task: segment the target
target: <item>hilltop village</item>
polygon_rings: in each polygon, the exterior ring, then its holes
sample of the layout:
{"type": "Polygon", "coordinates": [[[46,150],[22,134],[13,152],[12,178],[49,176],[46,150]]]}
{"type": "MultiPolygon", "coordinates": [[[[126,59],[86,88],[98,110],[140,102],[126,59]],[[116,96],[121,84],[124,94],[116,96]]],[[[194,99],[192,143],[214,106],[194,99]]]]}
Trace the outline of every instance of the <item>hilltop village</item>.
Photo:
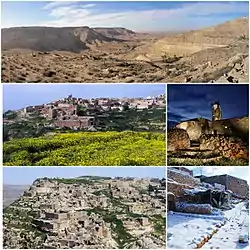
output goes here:
{"type": "Polygon", "coordinates": [[[4,237],[3,244],[5,248],[87,248],[91,249],[130,248],[154,249],[165,248],[166,229],[165,218],[166,186],[166,180],[157,178],[149,179],[94,177],[86,176],[72,179],[51,179],[45,178],[37,179],[23,195],[4,210],[4,227],[3,231],[4,237]]]}
{"type": "MultiPolygon", "coordinates": [[[[86,131],[107,131],[114,130],[118,131],[127,130],[153,130],[151,125],[156,126],[156,130],[165,130],[165,96],[163,93],[162,95],[144,98],[95,98],[89,99],[77,98],[70,95],[65,98],[44,104],[33,106],[29,106],[16,111],[8,111],[4,113],[4,125],[6,129],[5,137],[11,137],[15,132],[16,126],[18,125],[19,130],[29,127],[29,131],[39,128],[42,130],[47,132],[54,129],[85,130],[86,131]]],[[[26,137],[25,133],[22,133],[19,137],[26,137]]]]}

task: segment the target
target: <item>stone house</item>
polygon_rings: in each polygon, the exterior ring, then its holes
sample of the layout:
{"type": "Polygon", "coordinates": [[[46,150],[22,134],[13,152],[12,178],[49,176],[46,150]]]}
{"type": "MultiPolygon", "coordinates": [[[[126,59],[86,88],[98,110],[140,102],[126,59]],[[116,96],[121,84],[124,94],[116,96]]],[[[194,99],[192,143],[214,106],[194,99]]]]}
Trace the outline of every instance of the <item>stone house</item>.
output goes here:
{"type": "Polygon", "coordinates": [[[244,198],[248,198],[249,194],[249,186],[246,180],[241,179],[230,175],[225,175],[218,175],[209,177],[205,177],[201,178],[201,181],[204,182],[212,184],[218,183],[219,184],[224,185],[226,190],[230,190],[237,196],[244,198]]]}
{"type": "Polygon", "coordinates": [[[68,218],[68,213],[66,212],[45,212],[45,218],[48,220],[56,219],[59,220],[67,220],[68,218]]]}
{"type": "Polygon", "coordinates": [[[144,205],[142,204],[144,203],[132,203],[128,204],[128,212],[135,213],[139,213],[137,214],[143,213],[143,212],[145,209],[144,205]]]}
{"type": "Polygon", "coordinates": [[[76,120],[69,119],[67,120],[56,120],[54,123],[55,126],[58,127],[64,127],[74,129],[85,129],[95,125],[95,118],[92,116],[86,116],[82,117],[77,117],[80,119],[76,120]]]}
{"type": "Polygon", "coordinates": [[[149,217],[142,217],[138,219],[141,225],[142,226],[146,226],[150,224],[148,218],[149,217]]]}

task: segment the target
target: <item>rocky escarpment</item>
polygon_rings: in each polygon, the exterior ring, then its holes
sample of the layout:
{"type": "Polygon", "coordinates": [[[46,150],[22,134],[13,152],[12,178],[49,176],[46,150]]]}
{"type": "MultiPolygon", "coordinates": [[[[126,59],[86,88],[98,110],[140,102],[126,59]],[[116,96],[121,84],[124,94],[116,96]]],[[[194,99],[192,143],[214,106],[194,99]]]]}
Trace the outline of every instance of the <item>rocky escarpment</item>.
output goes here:
{"type": "Polygon", "coordinates": [[[59,28],[51,27],[20,27],[8,28],[2,29],[2,50],[21,49],[39,51],[62,51],[79,52],[88,48],[88,44],[98,44],[106,42],[119,42],[124,41],[118,37],[121,36],[128,35],[134,35],[134,32],[126,29],[117,28],[113,28],[105,29],[103,28],[95,29],[86,26],[82,27],[63,27],[59,28]]]}

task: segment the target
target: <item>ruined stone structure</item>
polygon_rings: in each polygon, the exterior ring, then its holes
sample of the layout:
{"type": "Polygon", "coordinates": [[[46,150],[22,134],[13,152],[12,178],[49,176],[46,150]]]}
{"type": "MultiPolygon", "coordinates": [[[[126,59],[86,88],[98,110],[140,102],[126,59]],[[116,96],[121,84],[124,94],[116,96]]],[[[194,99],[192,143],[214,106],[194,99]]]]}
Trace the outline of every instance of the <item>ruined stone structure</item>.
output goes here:
{"type": "Polygon", "coordinates": [[[204,182],[212,184],[217,183],[221,184],[225,186],[226,190],[231,190],[237,196],[243,197],[246,198],[249,196],[249,187],[247,181],[239,178],[228,175],[216,175],[218,176],[205,177],[201,179],[203,183],[204,182]]]}
{"type": "Polygon", "coordinates": [[[88,177],[79,177],[75,179],[51,179],[45,178],[37,179],[32,185],[18,200],[15,204],[10,205],[9,214],[4,217],[4,248],[11,248],[8,246],[14,246],[18,249],[23,249],[25,245],[22,237],[32,237],[30,249],[44,248],[49,249],[55,248],[102,249],[127,248],[127,243],[122,241],[124,234],[133,239],[133,244],[130,248],[138,248],[137,241],[141,240],[145,244],[138,247],[144,249],[157,249],[161,248],[165,249],[165,241],[166,237],[164,228],[166,207],[166,189],[162,185],[160,180],[151,183],[150,179],[140,179],[130,178],[104,179],[98,178],[93,180],[88,177]],[[155,185],[162,189],[161,195],[152,193],[152,195],[147,195],[147,188],[149,184],[155,185]],[[157,214],[157,223],[162,222],[162,235],[155,236],[155,220],[157,214]],[[18,215],[22,212],[27,213],[29,220],[21,221],[18,215]],[[13,217],[12,209],[19,210],[13,217]],[[41,234],[47,236],[41,239],[39,238],[41,234]],[[14,224],[18,227],[12,230],[14,224]],[[36,234],[39,230],[39,236],[36,234]]]}
{"type": "Polygon", "coordinates": [[[167,173],[167,188],[168,192],[173,193],[175,196],[177,201],[180,197],[183,197],[184,195],[184,190],[185,188],[194,187],[200,184],[200,180],[197,179],[193,177],[193,176],[186,172],[181,170],[182,169],[177,169],[174,167],[170,167],[172,168],[168,168],[167,173]]]}

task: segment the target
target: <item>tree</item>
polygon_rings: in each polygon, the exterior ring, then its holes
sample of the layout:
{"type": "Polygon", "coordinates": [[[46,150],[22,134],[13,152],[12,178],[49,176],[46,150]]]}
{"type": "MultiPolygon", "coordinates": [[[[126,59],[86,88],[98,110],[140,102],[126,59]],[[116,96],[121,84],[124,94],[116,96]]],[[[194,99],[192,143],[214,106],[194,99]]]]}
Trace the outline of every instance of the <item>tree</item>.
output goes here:
{"type": "Polygon", "coordinates": [[[122,105],[123,111],[125,111],[129,110],[129,104],[130,103],[126,102],[122,105]]]}

